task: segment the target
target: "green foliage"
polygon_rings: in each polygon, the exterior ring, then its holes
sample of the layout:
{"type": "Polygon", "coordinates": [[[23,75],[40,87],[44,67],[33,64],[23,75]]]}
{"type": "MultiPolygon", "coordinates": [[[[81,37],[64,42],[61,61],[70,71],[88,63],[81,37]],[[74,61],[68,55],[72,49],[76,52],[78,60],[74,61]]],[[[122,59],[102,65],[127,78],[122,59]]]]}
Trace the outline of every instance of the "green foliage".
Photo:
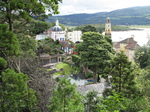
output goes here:
{"type": "Polygon", "coordinates": [[[34,34],[38,34],[42,33],[47,29],[53,26],[47,22],[39,21],[35,21],[35,20],[29,25],[29,29],[28,30],[34,34]]]}
{"type": "Polygon", "coordinates": [[[88,78],[92,77],[92,73],[89,73],[85,74],[85,77],[88,78]]]}
{"type": "Polygon", "coordinates": [[[84,112],[84,105],[82,103],[82,96],[77,92],[76,87],[73,83],[73,85],[69,82],[71,81],[65,78],[63,78],[59,81],[58,85],[54,91],[53,94],[52,98],[50,100],[51,105],[49,107],[50,111],[53,112],[84,112]]]}
{"type": "Polygon", "coordinates": [[[19,45],[18,40],[13,32],[12,32],[8,30],[8,26],[3,24],[0,24],[0,56],[3,57],[7,56],[18,55],[19,53],[19,45]]]}
{"type": "Polygon", "coordinates": [[[149,66],[150,66],[150,47],[146,46],[141,46],[143,47],[138,47],[135,51],[135,60],[138,64],[139,62],[139,64],[141,68],[145,68],[149,66]]]}
{"type": "Polygon", "coordinates": [[[113,92],[111,96],[108,97],[101,100],[101,104],[100,102],[97,106],[97,112],[107,112],[105,111],[112,112],[120,112],[120,110],[123,110],[127,108],[121,103],[124,101],[124,98],[120,96],[122,95],[115,93],[117,92],[113,92]]]}
{"type": "Polygon", "coordinates": [[[127,26],[123,25],[125,26],[121,25],[123,26],[119,25],[112,25],[112,31],[124,31],[133,30],[131,29],[127,26]]]}
{"type": "Polygon", "coordinates": [[[93,74],[95,82],[97,81],[97,74],[98,72],[102,72],[105,67],[109,64],[109,60],[111,59],[112,55],[112,45],[106,40],[102,34],[94,32],[87,32],[83,34],[82,37],[83,42],[78,44],[77,43],[76,50],[78,53],[78,54],[81,58],[81,62],[86,68],[87,66],[94,72],[93,74]]]}
{"type": "Polygon", "coordinates": [[[71,70],[72,70],[71,66],[65,63],[58,63],[56,66],[57,69],[62,69],[62,71],[64,74],[62,75],[69,75],[71,70]]]}
{"type": "Polygon", "coordinates": [[[91,32],[89,31],[93,32],[97,32],[96,28],[94,26],[90,25],[84,25],[86,26],[81,26],[76,28],[76,30],[81,30],[83,34],[85,32],[91,32]]]}
{"type": "Polygon", "coordinates": [[[75,65],[79,66],[80,62],[80,58],[81,59],[78,55],[72,55],[72,61],[73,61],[75,65]]]}
{"type": "Polygon", "coordinates": [[[0,73],[2,69],[3,71],[4,67],[5,69],[7,65],[7,62],[4,58],[0,57],[0,73]]]}
{"type": "Polygon", "coordinates": [[[43,53],[52,54],[62,54],[63,52],[61,48],[62,45],[58,42],[60,41],[56,41],[54,42],[51,38],[47,38],[44,40],[42,40],[38,42],[39,46],[38,51],[39,49],[39,53],[43,53]]]}
{"type": "Polygon", "coordinates": [[[86,94],[84,102],[85,107],[85,111],[88,112],[98,112],[96,110],[98,109],[97,106],[100,102],[100,98],[98,97],[98,93],[95,91],[90,91],[86,94]]]}
{"type": "Polygon", "coordinates": [[[145,69],[139,70],[141,69],[136,69],[136,72],[139,74],[136,76],[136,80],[135,78],[137,88],[140,90],[143,95],[150,97],[150,85],[149,87],[150,83],[150,70],[149,69],[145,69]]]}
{"type": "Polygon", "coordinates": [[[36,35],[42,33],[47,29],[53,26],[51,25],[53,24],[46,22],[32,19],[30,22],[27,22],[21,19],[22,20],[17,20],[13,22],[13,32],[17,34],[18,36],[19,33],[23,33],[25,35],[35,36],[36,35]]]}
{"type": "Polygon", "coordinates": [[[111,62],[110,73],[109,73],[112,77],[111,81],[112,89],[120,94],[121,92],[123,97],[124,96],[128,98],[132,98],[136,97],[137,94],[139,94],[136,87],[135,86],[135,81],[134,81],[136,73],[135,75],[134,72],[135,74],[134,70],[134,66],[132,66],[131,61],[130,63],[127,57],[122,50],[121,53],[117,53],[116,57],[113,58],[111,62]]]}
{"type": "Polygon", "coordinates": [[[0,102],[1,106],[0,108],[2,112],[6,112],[4,111],[11,112],[18,112],[24,109],[27,109],[31,111],[33,110],[35,105],[36,105],[37,101],[35,94],[35,91],[31,90],[33,89],[28,88],[27,82],[28,80],[28,76],[22,73],[16,73],[14,70],[10,69],[5,69],[7,70],[3,71],[0,77],[2,80],[1,86],[0,89],[0,102]]]}
{"type": "Polygon", "coordinates": [[[113,94],[109,96],[100,100],[101,102],[97,104],[97,112],[107,112],[105,111],[110,112],[147,112],[149,111],[149,107],[150,101],[149,103],[149,98],[143,97],[138,97],[134,99],[127,98],[122,96],[123,95],[116,93],[118,92],[113,91],[112,93],[113,94]]]}
{"type": "Polygon", "coordinates": [[[150,106],[149,98],[143,97],[138,97],[134,99],[124,98],[124,100],[120,102],[127,108],[123,109],[122,108],[122,112],[149,112],[149,104],[150,106]]]}
{"type": "Polygon", "coordinates": [[[42,18],[46,17],[46,11],[50,13],[51,14],[55,14],[59,13],[58,10],[58,5],[60,1],[61,3],[61,0],[52,0],[54,1],[48,0],[40,0],[40,2],[37,0],[24,0],[26,1],[22,0],[2,0],[4,1],[0,1],[1,6],[0,10],[4,16],[6,18],[3,20],[9,24],[9,30],[13,31],[13,21],[23,19],[27,21],[30,21],[32,18],[33,17],[37,19],[44,19],[42,18]]]}
{"type": "Polygon", "coordinates": [[[18,39],[19,41],[20,47],[22,51],[27,51],[31,49],[34,51],[36,51],[38,46],[37,47],[37,43],[36,40],[32,37],[28,37],[21,33],[19,34],[17,34],[18,39]]]}
{"type": "MultiPolygon", "coordinates": [[[[98,24],[92,24],[84,25],[73,28],[71,29],[74,30],[81,30],[82,32],[82,29],[84,33],[85,32],[89,30],[90,31],[92,31],[102,33],[105,31],[105,24],[101,24],[97,23],[98,24]],[[87,26],[87,30],[86,28],[87,26]]],[[[124,31],[131,30],[134,28],[129,28],[128,26],[120,25],[112,25],[112,31],[124,31]]]]}

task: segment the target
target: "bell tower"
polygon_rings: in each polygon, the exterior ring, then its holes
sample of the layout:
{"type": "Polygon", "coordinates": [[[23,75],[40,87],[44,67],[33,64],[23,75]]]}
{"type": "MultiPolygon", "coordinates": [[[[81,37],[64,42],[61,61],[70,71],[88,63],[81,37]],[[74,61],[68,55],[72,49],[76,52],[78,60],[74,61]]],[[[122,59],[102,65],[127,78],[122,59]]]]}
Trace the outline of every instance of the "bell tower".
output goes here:
{"type": "Polygon", "coordinates": [[[111,27],[110,18],[108,17],[106,18],[105,31],[105,36],[111,36],[111,27]]]}

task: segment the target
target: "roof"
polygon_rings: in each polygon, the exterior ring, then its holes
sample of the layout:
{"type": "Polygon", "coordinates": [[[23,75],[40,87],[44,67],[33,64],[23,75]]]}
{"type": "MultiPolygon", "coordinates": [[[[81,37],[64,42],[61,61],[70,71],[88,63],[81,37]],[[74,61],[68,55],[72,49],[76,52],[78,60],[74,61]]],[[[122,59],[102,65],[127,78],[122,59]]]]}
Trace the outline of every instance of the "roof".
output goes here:
{"type": "Polygon", "coordinates": [[[61,27],[58,25],[57,25],[53,27],[52,30],[53,31],[63,31],[61,27]]]}
{"type": "Polygon", "coordinates": [[[60,21],[56,20],[56,24],[52,29],[52,31],[63,31],[63,29],[62,29],[60,25],[59,27],[59,22],[60,21]]]}
{"type": "Polygon", "coordinates": [[[119,42],[114,42],[113,45],[115,48],[120,48],[120,46],[119,42]]]}
{"type": "Polygon", "coordinates": [[[136,43],[134,42],[138,43],[133,39],[135,38],[132,37],[125,39],[119,42],[120,43],[127,43],[125,44],[130,43],[136,43]]]}
{"type": "Polygon", "coordinates": [[[60,25],[59,27],[59,22],[60,21],[56,20],[55,26],[48,29],[46,30],[54,31],[55,32],[59,31],[63,31],[62,27],[60,25]]]}
{"type": "Polygon", "coordinates": [[[108,19],[110,19],[110,17],[105,18],[108,19]]]}
{"type": "Polygon", "coordinates": [[[133,35],[132,37],[125,39],[119,42],[114,42],[113,44],[114,48],[120,48],[120,44],[122,43],[126,44],[125,48],[128,49],[134,50],[137,46],[139,46],[136,41],[135,42],[133,35]]]}
{"type": "Polygon", "coordinates": [[[133,43],[129,44],[124,48],[134,50],[136,48],[137,44],[138,43],[133,43]]]}
{"type": "Polygon", "coordinates": [[[40,54],[40,59],[49,58],[57,57],[62,56],[65,54],[57,54],[53,55],[45,54],[40,54]]]}

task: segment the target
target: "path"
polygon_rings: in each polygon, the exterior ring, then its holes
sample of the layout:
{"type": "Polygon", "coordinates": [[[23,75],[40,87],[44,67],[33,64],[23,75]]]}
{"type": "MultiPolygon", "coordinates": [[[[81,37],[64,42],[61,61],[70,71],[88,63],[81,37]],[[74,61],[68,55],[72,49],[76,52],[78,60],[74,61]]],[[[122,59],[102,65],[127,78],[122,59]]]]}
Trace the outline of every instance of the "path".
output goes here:
{"type": "Polygon", "coordinates": [[[96,84],[92,84],[80,86],[77,87],[77,90],[84,94],[84,95],[88,93],[88,92],[93,90],[98,92],[98,95],[101,96],[102,96],[103,91],[108,87],[109,87],[107,83],[104,79],[101,79],[101,82],[96,84]]]}

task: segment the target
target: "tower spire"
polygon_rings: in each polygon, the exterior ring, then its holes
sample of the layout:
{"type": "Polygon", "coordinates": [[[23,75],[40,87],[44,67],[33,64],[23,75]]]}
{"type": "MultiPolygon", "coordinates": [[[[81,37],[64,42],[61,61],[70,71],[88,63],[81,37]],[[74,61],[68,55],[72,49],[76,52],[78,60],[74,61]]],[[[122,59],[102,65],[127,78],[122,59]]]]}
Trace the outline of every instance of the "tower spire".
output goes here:
{"type": "Polygon", "coordinates": [[[59,24],[59,22],[57,18],[55,25],[56,24],[57,27],[59,24]]]}

